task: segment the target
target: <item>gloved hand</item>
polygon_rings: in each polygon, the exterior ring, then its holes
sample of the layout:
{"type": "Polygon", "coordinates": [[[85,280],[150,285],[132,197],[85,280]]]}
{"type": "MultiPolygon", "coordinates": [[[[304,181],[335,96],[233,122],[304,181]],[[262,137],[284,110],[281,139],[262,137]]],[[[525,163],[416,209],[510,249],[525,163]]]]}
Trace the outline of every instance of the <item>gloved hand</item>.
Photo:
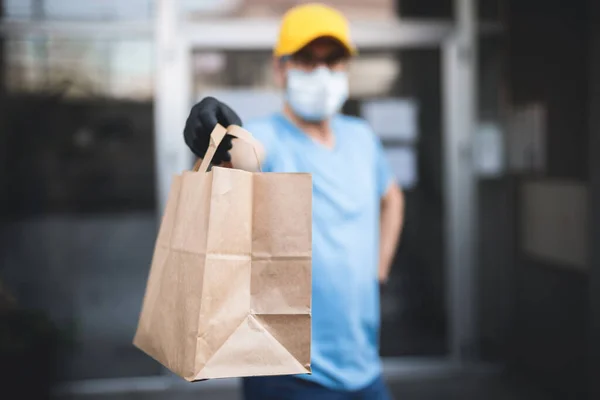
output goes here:
{"type": "MultiPolygon", "coordinates": [[[[241,126],[242,122],[239,116],[230,108],[225,104],[212,97],[206,97],[192,107],[190,114],[187,119],[184,131],[185,142],[194,154],[201,158],[206,154],[210,141],[210,135],[217,123],[225,127],[233,124],[241,126]]],[[[224,162],[230,162],[231,158],[229,151],[232,147],[232,136],[227,134],[217,149],[211,164],[218,165],[224,162]]]]}

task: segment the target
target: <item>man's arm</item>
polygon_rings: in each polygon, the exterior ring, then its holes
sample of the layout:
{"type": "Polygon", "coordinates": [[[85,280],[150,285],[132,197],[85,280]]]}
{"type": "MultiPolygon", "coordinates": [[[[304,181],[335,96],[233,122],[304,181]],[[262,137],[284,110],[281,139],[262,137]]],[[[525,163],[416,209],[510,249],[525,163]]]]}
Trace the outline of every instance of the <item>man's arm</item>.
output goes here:
{"type": "Polygon", "coordinates": [[[396,251],[403,225],[404,217],[404,195],[399,186],[394,181],[390,186],[381,201],[380,226],[380,257],[378,273],[379,280],[382,284],[387,281],[391,267],[396,251]]]}

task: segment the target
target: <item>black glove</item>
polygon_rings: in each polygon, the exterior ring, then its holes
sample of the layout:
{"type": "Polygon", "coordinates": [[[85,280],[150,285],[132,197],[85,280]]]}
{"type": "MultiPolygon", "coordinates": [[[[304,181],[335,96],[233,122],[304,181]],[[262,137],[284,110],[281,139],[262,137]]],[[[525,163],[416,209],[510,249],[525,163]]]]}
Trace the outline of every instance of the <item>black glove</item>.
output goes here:
{"type": "MultiPolygon", "coordinates": [[[[204,158],[210,143],[210,135],[217,123],[225,127],[233,124],[241,126],[242,124],[240,117],[230,108],[225,104],[212,97],[206,97],[193,106],[186,122],[184,133],[185,142],[194,154],[200,158],[204,158]]],[[[232,136],[227,134],[217,149],[211,164],[218,165],[222,163],[231,161],[231,157],[229,151],[232,147],[232,136]]]]}

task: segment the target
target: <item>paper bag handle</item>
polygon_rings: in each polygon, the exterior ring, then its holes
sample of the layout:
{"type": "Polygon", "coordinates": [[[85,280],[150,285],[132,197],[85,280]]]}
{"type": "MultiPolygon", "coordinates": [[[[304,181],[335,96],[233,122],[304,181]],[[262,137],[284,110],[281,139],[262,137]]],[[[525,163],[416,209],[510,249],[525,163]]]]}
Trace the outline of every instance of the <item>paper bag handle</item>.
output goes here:
{"type": "Polygon", "coordinates": [[[230,125],[227,129],[218,123],[211,133],[209,146],[203,159],[198,159],[193,167],[193,171],[197,172],[200,171],[204,172],[208,171],[210,163],[214,157],[216,151],[226,134],[228,134],[241,140],[251,145],[258,165],[258,170],[262,172],[260,160],[256,150],[257,142],[255,138],[248,131],[237,125],[230,125]]]}

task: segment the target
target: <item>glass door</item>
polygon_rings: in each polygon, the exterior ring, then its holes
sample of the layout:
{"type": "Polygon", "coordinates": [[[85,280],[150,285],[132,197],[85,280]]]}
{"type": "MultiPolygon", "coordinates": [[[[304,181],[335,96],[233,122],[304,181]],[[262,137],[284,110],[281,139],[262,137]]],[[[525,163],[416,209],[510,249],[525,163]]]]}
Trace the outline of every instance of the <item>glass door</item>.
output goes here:
{"type": "MultiPolygon", "coordinates": [[[[427,356],[446,357],[448,352],[445,305],[445,278],[443,198],[442,191],[442,136],[440,62],[439,49],[395,51],[390,50],[364,51],[351,63],[351,97],[344,107],[343,113],[365,117],[382,140],[389,160],[406,197],[406,223],[389,284],[381,294],[382,329],[381,338],[381,353],[383,357],[427,356]]],[[[195,102],[207,95],[213,95],[227,103],[240,113],[243,120],[264,115],[281,110],[282,97],[272,78],[271,70],[272,66],[271,51],[197,51],[192,54],[193,76],[193,96],[195,102]]]]}

